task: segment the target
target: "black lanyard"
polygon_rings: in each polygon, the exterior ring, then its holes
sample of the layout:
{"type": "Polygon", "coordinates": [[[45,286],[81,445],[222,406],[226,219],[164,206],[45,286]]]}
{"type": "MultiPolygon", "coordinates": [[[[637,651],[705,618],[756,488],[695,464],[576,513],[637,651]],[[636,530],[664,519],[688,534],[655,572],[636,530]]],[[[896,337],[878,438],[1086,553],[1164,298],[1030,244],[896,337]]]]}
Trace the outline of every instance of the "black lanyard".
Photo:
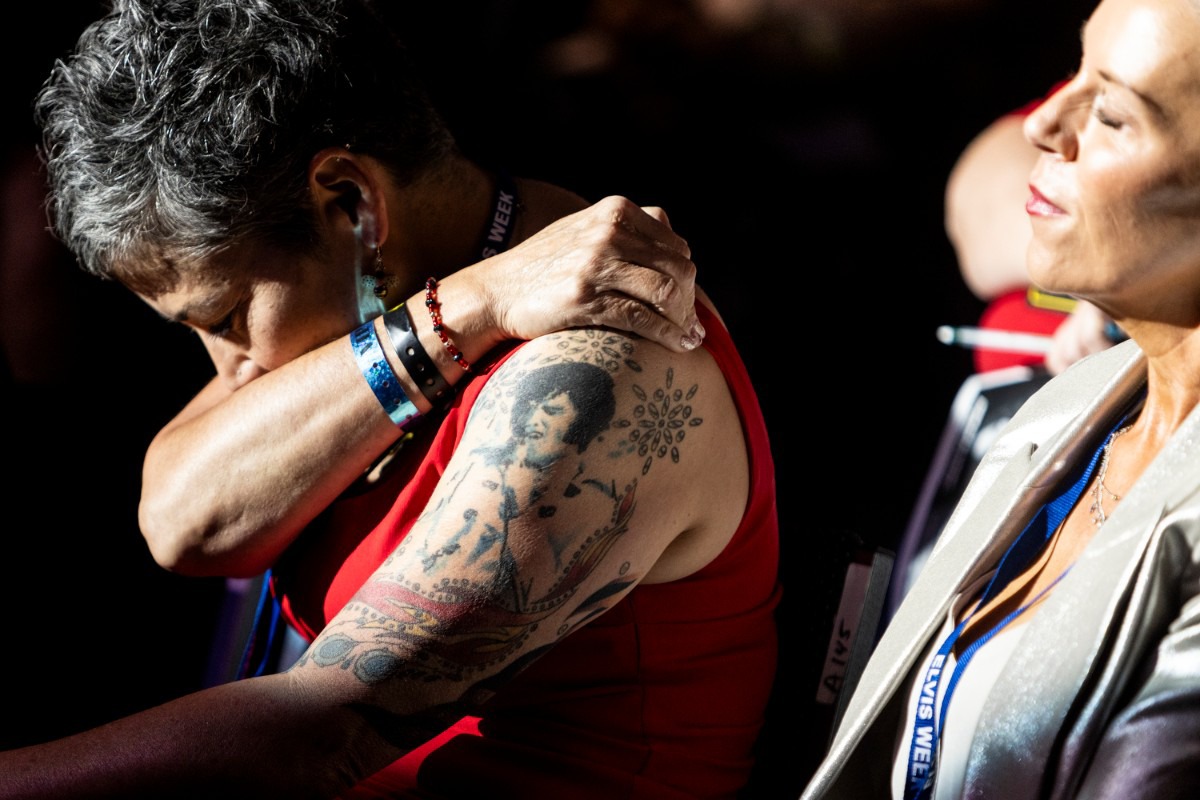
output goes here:
{"type": "Polygon", "coordinates": [[[481,259],[488,258],[507,249],[512,237],[517,206],[516,183],[508,173],[501,171],[496,175],[496,190],[493,200],[493,214],[485,225],[479,248],[481,259]]]}

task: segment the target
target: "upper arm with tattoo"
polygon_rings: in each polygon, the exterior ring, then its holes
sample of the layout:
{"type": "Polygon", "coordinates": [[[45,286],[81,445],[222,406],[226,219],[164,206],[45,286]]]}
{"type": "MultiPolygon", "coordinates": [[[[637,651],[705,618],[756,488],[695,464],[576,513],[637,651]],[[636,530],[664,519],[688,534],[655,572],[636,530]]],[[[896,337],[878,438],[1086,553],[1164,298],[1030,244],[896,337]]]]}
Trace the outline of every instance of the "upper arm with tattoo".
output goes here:
{"type": "Polygon", "coordinates": [[[331,688],[348,702],[376,708],[403,727],[409,715],[486,699],[486,691],[576,628],[605,611],[649,575],[677,539],[710,551],[682,559],[690,571],[706,563],[723,547],[741,515],[741,504],[730,513],[713,509],[729,505],[729,488],[744,506],[739,480],[714,471],[713,447],[732,448],[731,464],[745,458],[739,425],[730,426],[731,400],[719,370],[704,351],[676,355],[652,344],[609,332],[582,330],[543,337],[526,345],[496,371],[478,398],[461,441],[427,507],[406,538],[327,627],[293,670],[298,678],[331,688]]]}

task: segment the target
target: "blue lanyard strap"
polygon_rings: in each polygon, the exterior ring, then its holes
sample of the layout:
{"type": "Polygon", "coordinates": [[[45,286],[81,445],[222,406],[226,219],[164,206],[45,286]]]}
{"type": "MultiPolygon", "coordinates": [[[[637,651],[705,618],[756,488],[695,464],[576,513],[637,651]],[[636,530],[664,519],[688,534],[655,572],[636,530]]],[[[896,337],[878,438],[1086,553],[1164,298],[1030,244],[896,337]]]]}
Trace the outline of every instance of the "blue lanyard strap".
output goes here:
{"type": "Polygon", "coordinates": [[[244,647],[239,669],[236,678],[241,679],[263,675],[271,670],[271,660],[278,656],[278,645],[282,640],[283,619],[278,601],[273,597],[270,586],[272,575],[269,568],[262,577],[260,593],[251,629],[244,647]]]}
{"type": "MultiPolygon", "coordinates": [[[[972,612],[958,624],[942,643],[924,674],[914,718],[905,783],[904,800],[924,800],[932,794],[935,756],[952,694],[967,664],[983,645],[1035,603],[1066,575],[1067,569],[1035,597],[1011,613],[982,635],[962,652],[947,683],[943,699],[935,714],[936,695],[944,667],[954,645],[973,616],[1033,563],[1075,505],[1090,479],[1104,446],[1103,441],[1076,480],[1041,508],[1006,552],[972,612]]],[[[1127,412],[1111,430],[1118,430],[1128,417],[1127,412]]]]}

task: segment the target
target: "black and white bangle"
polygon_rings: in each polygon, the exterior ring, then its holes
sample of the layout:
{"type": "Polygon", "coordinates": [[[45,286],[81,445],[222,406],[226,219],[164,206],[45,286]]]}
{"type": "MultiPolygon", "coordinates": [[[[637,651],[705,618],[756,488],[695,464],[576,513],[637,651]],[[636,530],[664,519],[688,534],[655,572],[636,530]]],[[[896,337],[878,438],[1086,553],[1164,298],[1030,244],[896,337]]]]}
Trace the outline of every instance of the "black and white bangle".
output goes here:
{"type": "Polygon", "coordinates": [[[413,328],[413,323],[406,304],[402,304],[384,315],[383,320],[394,350],[403,365],[424,396],[435,409],[440,409],[449,403],[453,396],[452,389],[432,360],[421,343],[413,328]]]}

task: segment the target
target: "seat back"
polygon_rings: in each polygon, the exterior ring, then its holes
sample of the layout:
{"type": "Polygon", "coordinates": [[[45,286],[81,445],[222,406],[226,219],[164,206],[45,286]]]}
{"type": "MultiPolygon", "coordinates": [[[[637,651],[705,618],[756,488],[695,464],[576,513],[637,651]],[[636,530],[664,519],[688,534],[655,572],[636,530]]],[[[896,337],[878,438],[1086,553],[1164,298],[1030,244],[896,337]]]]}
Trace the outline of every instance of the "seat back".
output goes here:
{"type": "Polygon", "coordinates": [[[919,572],[929,552],[983,457],[999,433],[1025,401],[1048,381],[1050,376],[1043,368],[1015,366],[973,374],[965,380],[956,394],[946,423],[898,548],[884,616],[884,624],[891,619],[919,572]]]}

